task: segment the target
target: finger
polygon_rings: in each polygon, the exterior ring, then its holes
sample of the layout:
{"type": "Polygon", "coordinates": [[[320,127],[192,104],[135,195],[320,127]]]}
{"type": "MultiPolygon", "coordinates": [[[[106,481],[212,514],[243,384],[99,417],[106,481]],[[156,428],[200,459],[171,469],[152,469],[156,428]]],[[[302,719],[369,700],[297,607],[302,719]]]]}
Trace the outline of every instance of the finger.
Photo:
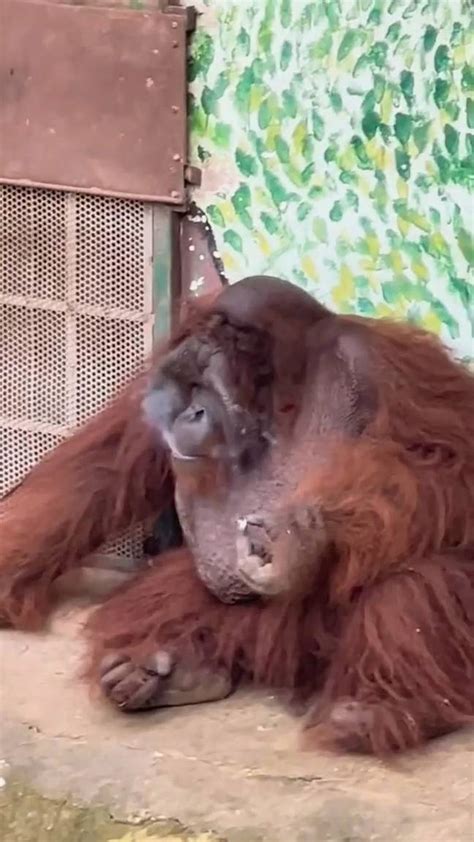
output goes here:
{"type": "Polygon", "coordinates": [[[236,541],[236,546],[237,554],[239,561],[244,559],[248,556],[248,552],[249,548],[248,541],[245,535],[239,534],[238,533],[236,541]]]}
{"type": "Polygon", "coordinates": [[[127,662],[120,664],[105,674],[101,678],[101,684],[104,689],[108,691],[127,677],[134,668],[128,660],[127,662]]]}
{"type": "Polygon", "coordinates": [[[250,515],[246,518],[248,526],[249,525],[258,526],[263,526],[264,524],[264,520],[261,516],[255,515],[250,515]]]}
{"type": "Polygon", "coordinates": [[[148,707],[157,697],[160,685],[160,679],[156,674],[153,676],[149,675],[145,681],[128,699],[126,706],[130,709],[137,710],[144,707],[148,707]]]}
{"type": "Polygon", "coordinates": [[[116,652],[112,652],[103,658],[100,664],[100,675],[103,676],[115,667],[122,663],[129,660],[127,656],[122,653],[116,652]]]}
{"type": "Polygon", "coordinates": [[[109,694],[110,698],[121,707],[128,707],[130,698],[131,700],[144,684],[154,680],[159,681],[158,676],[151,676],[140,669],[135,669],[110,689],[109,694]]]}

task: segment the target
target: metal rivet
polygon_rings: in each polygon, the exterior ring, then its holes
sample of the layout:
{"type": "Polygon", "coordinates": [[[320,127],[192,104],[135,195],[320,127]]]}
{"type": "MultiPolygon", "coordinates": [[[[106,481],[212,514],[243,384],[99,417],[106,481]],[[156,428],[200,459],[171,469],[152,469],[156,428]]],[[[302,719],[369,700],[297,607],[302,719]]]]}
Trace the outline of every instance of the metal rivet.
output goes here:
{"type": "Polygon", "coordinates": [[[173,105],[172,104],[171,109],[173,113],[178,113],[179,111],[179,107],[177,105],[173,105]]]}
{"type": "Polygon", "coordinates": [[[179,198],[179,192],[175,190],[172,190],[170,196],[175,199],[179,198]]]}
{"type": "Polygon", "coordinates": [[[176,161],[180,161],[181,157],[179,153],[175,153],[173,156],[173,160],[176,161]]]}
{"type": "Polygon", "coordinates": [[[172,21],[171,26],[173,29],[177,29],[178,27],[178,23],[176,21],[172,21]]]}
{"type": "Polygon", "coordinates": [[[177,48],[178,46],[178,42],[173,40],[172,45],[173,48],[177,48]]]}

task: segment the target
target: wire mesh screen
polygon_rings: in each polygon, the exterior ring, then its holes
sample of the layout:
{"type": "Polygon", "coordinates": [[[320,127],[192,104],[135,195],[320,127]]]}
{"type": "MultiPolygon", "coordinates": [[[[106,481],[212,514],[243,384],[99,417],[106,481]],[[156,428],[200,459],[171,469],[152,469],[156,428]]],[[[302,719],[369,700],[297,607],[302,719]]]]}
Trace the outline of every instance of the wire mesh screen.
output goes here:
{"type": "MultiPolygon", "coordinates": [[[[99,409],[140,364],[152,347],[153,317],[152,263],[153,233],[153,209],[146,203],[5,185],[0,185],[0,344],[2,356],[0,370],[0,498],[17,484],[38,460],[88,417],[99,409]]],[[[136,555],[141,553],[141,534],[137,533],[114,542],[110,550],[117,555],[136,555]]]]}

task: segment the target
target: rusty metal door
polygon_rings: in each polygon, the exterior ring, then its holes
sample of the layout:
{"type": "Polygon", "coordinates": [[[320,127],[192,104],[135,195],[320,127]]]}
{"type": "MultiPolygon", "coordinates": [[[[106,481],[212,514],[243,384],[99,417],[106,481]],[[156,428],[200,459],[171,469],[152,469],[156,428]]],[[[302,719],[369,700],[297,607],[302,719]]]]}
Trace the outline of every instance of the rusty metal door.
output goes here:
{"type": "Polygon", "coordinates": [[[174,6],[165,11],[135,11],[125,8],[107,8],[85,5],[65,5],[35,0],[1,0],[0,16],[0,181],[163,202],[177,206],[185,204],[185,174],[187,150],[186,115],[186,56],[187,34],[192,18],[188,10],[174,6]]]}

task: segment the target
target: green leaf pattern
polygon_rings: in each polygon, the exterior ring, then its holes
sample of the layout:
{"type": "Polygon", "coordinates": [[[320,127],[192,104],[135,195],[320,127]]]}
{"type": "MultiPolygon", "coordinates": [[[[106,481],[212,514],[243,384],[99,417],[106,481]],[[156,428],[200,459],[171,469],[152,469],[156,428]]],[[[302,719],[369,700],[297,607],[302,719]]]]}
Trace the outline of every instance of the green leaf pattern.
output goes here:
{"type": "Polygon", "coordinates": [[[247,274],[272,273],[296,282],[338,311],[407,318],[441,334],[461,357],[473,359],[474,293],[474,51],[473,6],[466,0],[256,0],[201,0],[199,21],[189,60],[192,156],[203,171],[203,184],[194,198],[208,214],[229,280],[234,281],[247,274]]]}

